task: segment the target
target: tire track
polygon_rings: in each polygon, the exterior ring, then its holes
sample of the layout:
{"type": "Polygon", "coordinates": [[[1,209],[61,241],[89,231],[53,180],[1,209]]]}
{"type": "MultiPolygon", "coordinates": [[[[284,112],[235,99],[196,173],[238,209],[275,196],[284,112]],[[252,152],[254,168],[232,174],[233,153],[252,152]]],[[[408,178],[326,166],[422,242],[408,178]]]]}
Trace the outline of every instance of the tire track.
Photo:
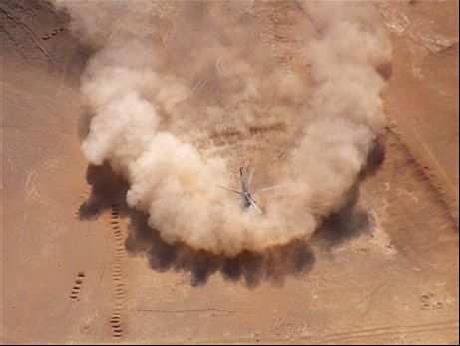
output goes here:
{"type": "Polygon", "coordinates": [[[454,320],[447,320],[449,321],[433,322],[435,323],[418,324],[411,326],[386,326],[359,330],[348,332],[337,333],[329,334],[312,341],[315,343],[321,344],[334,342],[333,343],[357,340],[376,337],[392,337],[402,335],[412,335],[426,332],[443,331],[454,329],[458,328],[458,321],[454,320]]]}
{"type": "Polygon", "coordinates": [[[419,158],[414,154],[402,137],[403,137],[395,127],[397,126],[390,127],[387,127],[387,134],[397,142],[401,149],[409,159],[408,161],[414,168],[417,174],[423,178],[429,185],[435,198],[435,201],[441,206],[450,222],[458,229],[458,217],[456,213],[457,207],[454,200],[453,202],[446,194],[448,193],[439,182],[436,173],[430,172],[429,167],[420,162],[419,158]]]}
{"type": "Polygon", "coordinates": [[[301,46],[301,36],[297,37],[297,32],[301,32],[299,29],[303,26],[302,22],[305,16],[303,12],[299,12],[299,5],[293,1],[273,1],[259,4],[257,8],[257,16],[261,22],[262,31],[260,35],[262,42],[271,50],[274,61],[279,67],[283,74],[290,74],[294,73],[292,64],[298,54],[299,47],[301,46]]]}
{"type": "Polygon", "coordinates": [[[69,296],[70,299],[73,300],[79,301],[79,295],[82,287],[83,281],[83,280],[85,277],[86,276],[84,272],[79,272],[77,275],[77,279],[76,279],[73,287],[72,288],[71,293],[69,296]]]}
{"type": "Polygon", "coordinates": [[[112,204],[111,211],[110,224],[112,239],[112,259],[113,259],[111,268],[112,286],[112,293],[113,305],[112,314],[110,320],[111,331],[114,338],[119,338],[123,337],[125,333],[124,329],[124,325],[122,317],[122,312],[126,297],[126,285],[123,273],[123,261],[126,256],[126,252],[124,244],[125,236],[120,224],[120,208],[118,204],[112,204]]]}
{"type": "MultiPolygon", "coordinates": [[[[386,326],[357,330],[346,332],[326,334],[316,337],[309,337],[289,338],[283,337],[262,339],[261,341],[266,344],[275,343],[283,343],[314,344],[339,344],[346,343],[351,344],[356,343],[363,344],[371,338],[380,337],[386,337],[390,338],[400,336],[407,336],[425,333],[426,332],[438,332],[452,330],[457,330],[459,325],[457,319],[437,322],[402,326],[386,326]]],[[[197,344],[213,344],[217,343],[221,344],[240,343],[254,343],[254,339],[250,338],[234,338],[236,339],[210,340],[203,340],[195,342],[197,344]]]]}
{"type": "Polygon", "coordinates": [[[41,36],[41,39],[45,41],[50,39],[51,38],[55,36],[59,33],[65,31],[65,29],[64,27],[60,27],[52,30],[52,31],[41,36]]]}
{"type": "Polygon", "coordinates": [[[0,12],[8,21],[12,23],[11,28],[15,28],[18,33],[10,37],[15,37],[12,41],[19,42],[25,39],[25,41],[29,40],[29,44],[36,48],[48,61],[52,66],[56,65],[54,60],[48,52],[41,44],[35,35],[34,30],[30,28],[27,24],[20,19],[10,13],[6,10],[0,6],[0,12]]]}

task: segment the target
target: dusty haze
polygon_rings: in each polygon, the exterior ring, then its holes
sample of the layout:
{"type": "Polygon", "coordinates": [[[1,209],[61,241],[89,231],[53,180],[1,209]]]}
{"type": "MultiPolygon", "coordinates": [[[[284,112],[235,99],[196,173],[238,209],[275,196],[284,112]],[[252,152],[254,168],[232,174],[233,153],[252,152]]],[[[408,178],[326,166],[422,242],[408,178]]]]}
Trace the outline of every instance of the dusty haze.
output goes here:
{"type": "Polygon", "coordinates": [[[269,49],[256,39],[257,23],[250,14],[256,3],[248,2],[112,2],[56,1],[57,7],[64,7],[73,17],[72,29],[95,51],[82,77],[81,91],[93,114],[88,135],[81,147],[90,164],[99,165],[107,161],[131,183],[126,199],[130,206],[149,213],[150,226],[159,230],[162,238],[171,243],[181,241],[194,248],[232,256],[244,250],[259,251],[271,246],[285,244],[294,239],[310,237],[321,218],[339,208],[365,162],[369,149],[385,122],[380,95],[386,83],[376,69],[390,60],[391,48],[371,3],[305,2],[300,8],[309,14],[311,21],[305,30],[314,30],[314,39],[299,31],[297,40],[305,40],[301,67],[309,71],[307,78],[276,69],[269,49]],[[283,164],[276,172],[270,172],[270,165],[262,166],[266,184],[286,186],[281,192],[262,198],[265,214],[261,216],[242,211],[236,198],[219,186],[233,186],[235,166],[245,164],[228,151],[220,151],[213,139],[216,133],[233,133],[251,135],[251,129],[281,126],[284,130],[283,138],[272,138],[273,142],[282,141],[287,151],[277,159],[283,164]],[[201,88],[210,88],[216,97],[201,97],[201,88]],[[169,21],[179,23],[170,30],[159,30],[169,21]],[[229,6],[236,15],[223,20],[225,11],[229,6]]]}

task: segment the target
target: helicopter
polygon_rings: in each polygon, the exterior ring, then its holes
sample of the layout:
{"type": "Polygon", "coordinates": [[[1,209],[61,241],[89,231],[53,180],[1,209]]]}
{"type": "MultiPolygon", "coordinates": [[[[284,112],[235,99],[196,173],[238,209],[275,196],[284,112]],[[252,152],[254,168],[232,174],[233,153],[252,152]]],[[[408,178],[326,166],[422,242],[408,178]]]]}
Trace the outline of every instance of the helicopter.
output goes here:
{"type": "Polygon", "coordinates": [[[237,190],[221,186],[223,188],[231,192],[238,194],[240,197],[243,210],[255,210],[259,215],[263,214],[263,210],[257,203],[255,199],[252,195],[250,191],[250,185],[253,175],[254,170],[251,170],[247,167],[240,167],[239,171],[240,173],[240,190],[237,190]]]}

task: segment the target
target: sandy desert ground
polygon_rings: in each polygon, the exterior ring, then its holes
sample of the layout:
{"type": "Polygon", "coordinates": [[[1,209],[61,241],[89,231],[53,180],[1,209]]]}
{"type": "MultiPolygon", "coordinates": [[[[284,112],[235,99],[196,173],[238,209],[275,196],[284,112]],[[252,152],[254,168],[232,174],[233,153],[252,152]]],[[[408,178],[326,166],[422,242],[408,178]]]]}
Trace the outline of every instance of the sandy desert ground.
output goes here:
{"type": "MultiPolygon", "coordinates": [[[[387,125],[374,155],[375,169],[357,185],[346,206],[328,218],[308,241],[298,240],[264,254],[246,252],[230,259],[178,245],[169,245],[147,226],[145,216],[125,206],[126,183],[107,166],[89,166],[79,147],[88,127],[88,115],[79,91],[80,77],[91,53],[69,29],[70,16],[44,1],[4,0],[0,2],[2,190],[2,297],[1,343],[22,344],[192,343],[361,344],[458,344],[458,0],[375,2],[394,48],[391,67],[387,66],[388,85],[384,96],[387,125]]],[[[299,43],[291,33],[308,28],[308,16],[295,1],[257,3],[257,45],[266,46],[275,67],[286,73],[306,73],[293,52],[299,43]]],[[[247,134],[215,133],[217,150],[230,152],[236,166],[246,154],[262,172],[276,163],[287,136],[276,123],[269,126],[250,128],[247,134]]],[[[217,91],[201,83],[196,84],[202,100],[214,97],[217,91]]],[[[164,30],[176,24],[164,22],[164,30]]]]}

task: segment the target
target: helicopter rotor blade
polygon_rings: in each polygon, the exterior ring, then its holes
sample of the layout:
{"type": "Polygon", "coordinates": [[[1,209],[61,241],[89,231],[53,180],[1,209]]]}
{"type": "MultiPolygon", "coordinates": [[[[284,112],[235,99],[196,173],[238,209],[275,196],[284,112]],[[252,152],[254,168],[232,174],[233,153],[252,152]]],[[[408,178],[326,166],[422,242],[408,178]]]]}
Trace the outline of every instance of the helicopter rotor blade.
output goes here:
{"type": "Polygon", "coordinates": [[[238,191],[234,189],[229,188],[224,186],[220,186],[220,184],[218,187],[233,193],[240,195],[240,191],[238,191]]]}

